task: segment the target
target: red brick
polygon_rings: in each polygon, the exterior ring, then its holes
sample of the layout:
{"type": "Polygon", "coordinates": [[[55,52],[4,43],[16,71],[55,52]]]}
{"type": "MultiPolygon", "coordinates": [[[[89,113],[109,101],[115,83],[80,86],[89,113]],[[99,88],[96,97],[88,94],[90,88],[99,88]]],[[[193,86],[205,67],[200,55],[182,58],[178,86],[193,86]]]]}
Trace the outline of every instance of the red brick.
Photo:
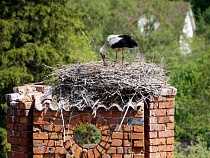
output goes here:
{"type": "Polygon", "coordinates": [[[156,139],[150,139],[145,141],[146,146],[149,145],[147,146],[154,145],[158,145],[158,140],[156,139]]]}
{"type": "Polygon", "coordinates": [[[105,130],[109,130],[109,126],[108,125],[104,125],[99,127],[98,127],[101,131],[105,130]]]}
{"type": "Polygon", "coordinates": [[[145,120],[145,124],[157,124],[157,119],[158,121],[157,117],[146,117],[145,120]]]}
{"type": "Polygon", "coordinates": [[[32,117],[20,117],[20,118],[19,122],[22,123],[26,123],[24,124],[31,123],[32,123],[32,117]]]}
{"type": "Polygon", "coordinates": [[[110,136],[102,136],[101,139],[102,140],[106,142],[107,142],[111,139],[110,136]]]}
{"type": "MultiPolygon", "coordinates": [[[[151,103],[149,105],[148,109],[146,109],[144,112],[145,114],[148,114],[149,111],[149,109],[151,110],[151,109],[158,109],[158,103],[155,102],[151,103]],[[146,112],[146,113],[145,112],[146,112]]],[[[147,108],[147,107],[146,107],[147,108]]]]}
{"type": "Polygon", "coordinates": [[[103,118],[101,118],[97,120],[96,125],[98,127],[104,124],[105,122],[103,118]]]}
{"type": "Polygon", "coordinates": [[[158,132],[158,136],[159,138],[166,137],[174,137],[174,130],[169,130],[165,131],[162,131],[158,132]]]}
{"type": "Polygon", "coordinates": [[[128,133],[123,133],[123,139],[130,139],[130,135],[132,134],[128,133]]]}
{"type": "Polygon", "coordinates": [[[94,158],[94,154],[92,149],[87,151],[88,158],[94,158]]]}
{"type": "Polygon", "coordinates": [[[145,125],[145,131],[149,132],[150,131],[164,131],[166,126],[165,124],[152,124],[148,125],[145,125]]]}
{"type": "Polygon", "coordinates": [[[113,132],[112,135],[113,140],[114,138],[119,139],[123,139],[123,133],[119,132],[113,132]]]}
{"type": "Polygon", "coordinates": [[[165,145],[166,143],[166,139],[164,138],[157,138],[158,144],[161,145],[165,145]]]}
{"type": "MultiPolygon", "coordinates": [[[[109,154],[105,154],[101,157],[104,158],[110,158],[109,154]]],[[[92,157],[90,157],[90,158],[94,158],[92,157]]],[[[88,157],[88,158],[89,158],[89,157],[88,157]]]]}
{"type": "Polygon", "coordinates": [[[94,148],[93,151],[95,158],[99,158],[101,155],[97,149],[98,148],[94,148]]]}
{"type": "Polygon", "coordinates": [[[23,131],[32,131],[33,127],[33,125],[31,124],[21,124],[20,123],[19,128],[18,130],[23,131]]]}
{"type": "Polygon", "coordinates": [[[23,145],[29,145],[31,143],[32,139],[28,138],[30,139],[26,139],[18,138],[14,137],[12,144],[23,145]]]}
{"type": "Polygon", "coordinates": [[[168,115],[166,116],[173,116],[175,111],[175,109],[173,108],[169,109],[165,109],[167,110],[166,114],[168,115]]]}
{"type": "Polygon", "coordinates": [[[131,147],[123,147],[124,152],[122,153],[129,154],[131,153],[131,147]]]}
{"type": "Polygon", "coordinates": [[[14,154],[14,158],[31,158],[32,154],[33,153],[29,154],[31,153],[19,153],[15,152],[14,154]]]}
{"type": "Polygon", "coordinates": [[[122,116],[122,112],[118,111],[112,111],[112,117],[117,117],[115,118],[120,117],[122,116]]]}
{"type": "Polygon", "coordinates": [[[50,147],[55,145],[54,140],[44,140],[44,145],[50,147]]]}
{"type": "Polygon", "coordinates": [[[21,131],[14,131],[14,135],[17,139],[18,136],[18,139],[21,135],[21,131]]]}
{"type": "Polygon", "coordinates": [[[136,118],[143,117],[143,112],[141,111],[136,111],[138,112],[134,112],[134,117],[136,118]]]}
{"type": "Polygon", "coordinates": [[[144,154],[134,154],[133,158],[144,158],[144,154]]]}
{"type": "Polygon", "coordinates": [[[135,139],[133,146],[136,147],[143,147],[144,145],[144,141],[142,140],[138,140],[136,141],[135,139]]]}
{"type": "Polygon", "coordinates": [[[33,116],[36,117],[42,117],[44,115],[44,111],[38,111],[37,109],[33,109],[33,116]]]}
{"type": "Polygon", "coordinates": [[[103,130],[105,131],[101,131],[101,134],[105,136],[108,135],[106,136],[110,136],[111,133],[110,130],[103,130]]]}
{"type": "Polygon", "coordinates": [[[103,146],[97,145],[97,147],[96,147],[99,152],[99,153],[103,155],[106,151],[107,150],[102,147],[103,146]]]}
{"type": "Polygon", "coordinates": [[[158,150],[158,146],[149,146],[148,144],[148,151],[146,152],[157,152],[158,150]]]}
{"type": "MultiPolygon", "coordinates": [[[[80,115],[79,115],[75,117],[76,123],[77,121],[79,125],[82,124],[83,124],[83,122],[80,115]]],[[[75,125],[76,125],[76,124],[75,123],[75,125]]]]}
{"type": "Polygon", "coordinates": [[[38,147],[42,147],[43,145],[43,140],[33,140],[33,146],[38,147]]]}
{"type": "Polygon", "coordinates": [[[33,150],[33,146],[31,145],[27,146],[19,146],[19,151],[26,153],[31,152],[31,154],[33,150]]]}
{"type": "Polygon", "coordinates": [[[8,137],[7,135],[7,141],[8,143],[12,143],[14,139],[13,137],[8,137]]]}
{"type": "Polygon", "coordinates": [[[117,147],[117,153],[123,153],[123,147],[117,147]]]}
{"type": "Polygon", "coordinates": [[[43,158],[43,155],[33,155],[33,158],[43,158]]]}
{"type": "Polygon", "coordinates": [[[174,158],[174,152],[166,152],[166,154],[167,158],[174,158]]]}
{"type": "Polygon", "coordinates": [[[50,109],[45,109],[43,115],[43,116],[48,117],[54,117],[55,115],[54,111],[53,111],[50,109]]]}
{"type": "Polygon", "coordinates": [[[131,126],[130,125],[127,125],[123,126],[123,131],[126,132],[130,132],[131,130],[131,126]]]}
{"type": "MultiPolygon", "coordinates": [[[[63,123],[63,122],[62,118],[50,118],[50,123],[57,125],[62,125],[63,123]]],[[[64,122],[66,125],[68,123],[66,119],[65,118],[64,122]]]]}
{"type": "Polygon", "coordinates": [[[36,154],[44,154],[46,150],[46,148],[42,147],[33,147],[33,153],[36,154]]]}
{"type": "Polygon", "coordinates": [[[174,128],[174,123],[167,123],[166,125],[166,129],[169,130],[173,130],[174,128]]]}
{"type": "Polygon", "coordinates": [[[170,108],[174,108],[175,104],[174,101],[167,101],[165,102],[159,102],[159,108],[166,108],[166,109],[170,108]]]}
{"type": "Polygon", "coordinates": [[[41,117],[35,117],[33,118],[34,120],[33,119],[34,122],[32,123],[37,124],[50,124],[50,119],[49,118],[41,117]]]}
{"type": "Polygon", "coordinates": [[[35,105],[31,102],[24,102],[26,103],[20,102],[19,104],[19,108],[22,109],[32,109],[34,106],[35,105]]]}
{"type": "Polygon", "coordinates": [[[174,151],[174,145],[161,145],[163,146],[158,146],[159,151],[162,152],[167,152],[170,151],[168,152],[174,151]]]}
{"type": "Polygon", "coordinates": [[[142,126],[137,126],[137,125],[133,127],[135,133],[136,132],[143,132],[144,131],[144,127],[142,126]]]}
{"type": "Polygon", "coordinates": [[[100,146],[101,146],[106,149],[107,149],[111,146],[110,145],[108,142],[102,141],[100,142],[100,146]]]}
{"type": "Polygon", "coordinates": [[[115,140],[112,140],[112,142],[111,146],[122,146],[122,140],[117,139],[113,139],[115,140]]]}
{"type": "Polygon", "coordinates": [[[158,117],[158,123],[170,123],[174,122],[174,117],[172,116],[168,116],[166,117],[158,117]]]}
{"type": "Polygon", "coordinates": [[[42,133],[33,133],[33,139],[48,139],[48,134],[44,132],[42,133]]]}
{"type": "Polygon", "coordinates": [[[104,117],[110,117],[111,115],[111,111],[105,111],[100,114],[104,117]]]}
{"type": "Polygon", "coordinates": [[[159,117],[160,116],[166,116],[166,109],[156,109],[155,112],[155,116],[159,117]]]}
{"type": "Polygon", "coordinates": [[[66,154],[67,152],[65,148],[61,147],[56,147],[55,149],[55,153],[62,154],[66,154]]]}
{"type": "Polygon", "coordinates": [[[132,139],[143,139],[144,137],[143,133],[132,133],[131,136],[132,139]]]}
{"type": "Polygon", "coordinates": [[[62,138],[62,133],[51,132],[53,133],[48,133],[49,137],[49,139],[62,139],[63,137],[62,138]]]}
{"type": "Polygon", "coordinates": [[[55,146],[60,147],[58,146],[63,146],[63,140],[53,140],[55,144],[55,146]]]}
{"type": "Polygon", "coordinates": [[[162,101],[166,101],[168,99],[166,97],[162,96],[157,96],[159,97],[152,96],[151,99],[151,101],[157,101],[155,102],[162,101]]]}
{"type": "Polygon", "coordinates": [[[116,152],[116,147],[110,147],[107,152],[109,154],[115,154],[116,152]]]}
{"type": "Polygon", "coordinates": [[[74,156],[79,158],[81,154],[82,150],[82,148],[80,147],[78,147],[75,152],[74,155],[74,156]]]}
{"type": "Polygon", "coordinates": [[[107,118],[108,124],[116,124],[117,123],[117,119],[115,118],[109,118],[108,119],[107,118]]]}
{"type": "Polygon", "coordinates": [[[17,110],[15,116],[27,116],[32,117],[33,115],[32,110],[30,110],[18,109],[18,112],[17,110]]]}
{"type": "Polygon", "coordinates": [[[54,131],[54,125],[52,124],[46,124],[48,125],[43,125],[43,129],[46,131],[54,131]]]}
{"type": "Polygon", "coordinates": [[[166,144],[174,144],[174,137],[170,137],[172,138],[166,138],[166,144]]]}
{"type": "Polygon", "coordinates": [[[13,123],[7,123],[7,129],[13,129],[13,123]]]}
{"type": "Polygon", "coordinates": [[[87,123],[91,124],[92,118],[92,114],[88,113],[87,116],[87,123]]]}
{"type": "Polygon", "coordinates": [[[21,136],[19,137],[24,138],[29,138],[27,139],[32,138],[32,131],[21,131],[21,136]]]}
{"type": "Polygon", "coordinates": [[[54,127],[54,131],[57,132],[62,132],[63,130],[63,126],[61,125],[55,125],[54,127]]]}
{"type": "Polygon", "coordinates": [[[113,153],[112,158],[122,158],[122,154],[114,154],[113,153]]]}
{"type": "Polygon", "coordinates": [[[130,140],[123,140],[123,145],[124,147],[131,146],[131,144],[130,140]]]}
{"type": "Polygon", "coordinates": [[[145,135],[146,138],[157,138],[157,132],[146,132],[145,135]]]}
{"type": "Polygon", "coordinates": [[[83,123],[86,124],[87,122],[87,114],[82,114],[81,118],[83,123]]]}

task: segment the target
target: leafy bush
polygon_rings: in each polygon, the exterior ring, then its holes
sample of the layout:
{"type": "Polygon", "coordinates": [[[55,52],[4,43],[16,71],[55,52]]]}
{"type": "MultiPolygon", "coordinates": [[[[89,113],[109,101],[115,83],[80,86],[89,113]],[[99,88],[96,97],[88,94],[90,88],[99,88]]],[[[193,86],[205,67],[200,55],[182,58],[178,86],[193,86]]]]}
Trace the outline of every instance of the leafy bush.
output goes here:
{"type": "Polygon", "coordinates": [[[207,147],[207,143],[199,141],[197,144],[189,146],[190,147],[183,148],[182,144],[177,142],[175,144],[175,158],[209,158],[210,156],[210,149],[208,148],[207,147]]]}

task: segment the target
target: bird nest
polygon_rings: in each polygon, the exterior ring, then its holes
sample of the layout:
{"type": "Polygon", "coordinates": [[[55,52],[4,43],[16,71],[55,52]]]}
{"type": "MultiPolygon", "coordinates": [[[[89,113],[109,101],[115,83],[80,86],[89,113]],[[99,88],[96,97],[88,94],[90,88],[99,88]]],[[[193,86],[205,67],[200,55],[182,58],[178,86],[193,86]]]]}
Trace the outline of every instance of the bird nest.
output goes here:
{"type": "Polygon", "coordinates": [[[91,107],[92,109],[96,109],[102,106],[108,108],[113,104],[120,105],[122,109],[128,102],[139,102],[145,99],[150,96],[158,96],[161,94],[161,90],[167,86],[168,77],[166,75],[167,72],[160,66],[154,64],[142,62],[140,63],[135,62],[128,65],[112,67],[110,66],[102,66],[102,63],[79,63],[62,66],[56,69],[54,73],[53,72],[54,78],[50,83],[54,88],[53,94],[55,100],[62,100],[67,108],[76,107],[79,109],[83,109],[86,107],[91,107]]]}

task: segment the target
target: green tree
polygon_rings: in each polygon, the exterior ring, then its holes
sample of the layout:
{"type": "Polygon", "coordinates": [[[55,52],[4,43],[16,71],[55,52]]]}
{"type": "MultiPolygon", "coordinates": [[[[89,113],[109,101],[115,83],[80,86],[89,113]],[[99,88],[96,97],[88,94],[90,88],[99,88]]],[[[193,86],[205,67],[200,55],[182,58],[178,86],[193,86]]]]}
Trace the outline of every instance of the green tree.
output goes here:
{"type": "Polygon", "coordinates": [[[67,6],[68,1],[64,0],[59,1],[49,0],[42,1],[40,0],[21,0],[17,1],[7,0],[2,0],[0,3],[0,94],[1,92],[0,101],[0,114],[1,120],[0,127],[5,128],[5,121],[6,105],[4,104],[5,100],[5,94],[12,91],[12,87],[21,85],[26,83],[42,81],[47,73],[47,68],[43,65],[56,66],[56,64],[65,64],[79,61],[84,62],[97,59],[96,54],[89,49],[88,40],[88,34],[85,26],[81,20],[81,13],[72,9],[67,6]]]}
{"type": "Polygon", "coordinates": [[[210,52],[208,51],[202,53],[201,51],[199,55],[193,54],[187,56],[186,60],[180,61],[180,65],[175,68],[171,74],[171,84],[175,86],[178,90],[177,98],[176,103],[176,113],[175,118],[176,122],[175,131],[175,135],[177,139],[193,139],[195,140],[199,138],[203,141],[207,142],[210,140],[210,136],[208,132],[210,131],[209,101],[210,93],[209,87],[210,87],[208,73],[209,66],[210,56],[210,52]]]}

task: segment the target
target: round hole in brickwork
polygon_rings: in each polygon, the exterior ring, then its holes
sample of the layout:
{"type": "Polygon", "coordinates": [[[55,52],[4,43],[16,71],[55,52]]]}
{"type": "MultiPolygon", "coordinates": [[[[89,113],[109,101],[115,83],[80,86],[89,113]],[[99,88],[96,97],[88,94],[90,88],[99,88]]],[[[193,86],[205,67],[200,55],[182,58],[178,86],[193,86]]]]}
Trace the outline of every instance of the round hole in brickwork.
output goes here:
{"type": "Polygon", "coordinates": [[[84,148],[89,149],[96,147],[100,142],[101,140],[101,132],[95,125],[91,124],[81,124],[83,125],[79,125],[74,131],[74,139],[75,139],[77,144],[84,148]]]}

